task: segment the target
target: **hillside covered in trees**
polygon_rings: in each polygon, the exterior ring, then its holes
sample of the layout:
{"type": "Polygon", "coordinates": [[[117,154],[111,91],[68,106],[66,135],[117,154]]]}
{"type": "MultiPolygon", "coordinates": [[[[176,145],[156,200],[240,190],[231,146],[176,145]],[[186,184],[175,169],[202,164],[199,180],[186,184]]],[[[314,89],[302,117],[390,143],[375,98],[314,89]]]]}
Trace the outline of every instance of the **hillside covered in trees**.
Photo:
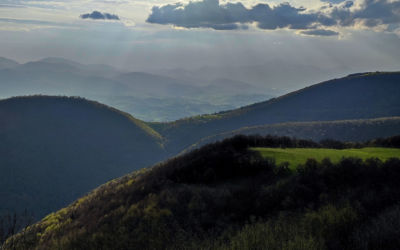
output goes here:
{"type": "MultiPolygon", "coordinates": [[[[6,249],[109,249],[267,249],[320,249],[398,249],[400,245],[397,237],[400,226],[399,188],[400,162],[399,158],[391,158],[383,162],[375,157],[364,161],[355,157],[343,158],[338,162],[332,162],[328,157],[319,162],[311,158],[297,167],[297,173],[291,173],[285,164],[276,165],[273,158],[262,158],[260,153],[248,148],[261,146],[272,147],[276,146],[301,147],[331,147],[308,140],[295,140],[288,137],[265,136],[267,137],[238,135],[232,138],[196,149],[189,153],[109,182],[76,201],[66,208],[48,216],[19,235],[8,240],[6,249]]],[[[399,136],[376,141],[389,147],[399,147],[399,136]]]]}
{"type": "Polygon", "coordinates": [[[35,212],[35,218],[40,219],[47,214],[67,205],[87,192],[112,179],[153,164],[164,159],[166,154],[164,149],[163,138],[156,132],[140,121],[127,114],[99,103],[77,98],[38,96],[31,96],[0,100],[0,212],[17,205],[22,208],[28,202],[31,211],[35,212]]]}
{"type": "Polygon", "coordinates": [[[295,137],[299,138],[310,139],[314,141],[318,141],[329,138],[330,139],[339,140],[347,142],[363,142],[378,138],[389,137],[393,135],[400,134],[400,117],[386,117],[388,118],[364,119],[354,120],[332,121],[308,122],[291,122],[274,124],[270,124],[251,127],[244,127],[240,129],[209,136],[192,145],[183,151],[182,153],[189,151],[207,144],[235,136],[236,135],[252,135],[257,134],[263,136],[270,134],[281,136],[295,137]]]}
{"type": "Polygon", "coordinates": [[[323,82],[280,97],[234,110],[211,115],[183,119],[170,123],[147,123],[167,139],[167,143],[174,148],[185,148],[208,136],[238,129],[248,126],[256,126],[276,123],[310,121],[327,121],[357,119],[368,119],[386,117],[400,116],[400,72],[394,72],[390,73],[380,72],[350,75],[346,77],[323,82]]]}
{"type": "Polygon", "coordinates": [[[330,121],[339,118],[364,118],[380,116],[400,115],[400,94],[398,81],[400,73],[372,73],[355,75],[318,84],[279,98],[238,109],[208,116],[194,117],[170,123],[145,123],[125,113],[98,103],[79,98],[36,96],[12,98],[0,101],[0,168],[2,172],[0,186],[0,198],[4,201],[0,206],[0,212],[15,205],[22,207],[28,202],[37,219],[65,206],[80,196],[105,182],[164,160],[177,154],[188,147],[193,148],[237,134],[268,134],[296,136],[300,138],[311,138],[317,140],[329,138],[356,141],[360,141],[399,134],[398,118],[384,118],[375,120],[351,121],[330,121]],[[273,124],[284,120],[285,124],[273,124]],[[243,127],[257,124],[257,127],[243,127]]]}

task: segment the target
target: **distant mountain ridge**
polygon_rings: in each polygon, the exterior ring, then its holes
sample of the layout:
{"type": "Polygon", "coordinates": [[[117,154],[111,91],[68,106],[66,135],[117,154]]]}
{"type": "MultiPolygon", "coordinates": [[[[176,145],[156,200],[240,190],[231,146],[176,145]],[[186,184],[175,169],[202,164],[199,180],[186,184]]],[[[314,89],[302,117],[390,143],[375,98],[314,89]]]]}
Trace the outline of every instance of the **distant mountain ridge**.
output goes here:
{"type": "Polygon", "coordinates": [[[107,89],[107,87],[102,85],[98,88],[97,86],[91,86],[92,90],[100,94],[105,95],[109,94],[116,95],[146,94],[150,95],[169,96],[195,95],[218,91],[222,94],[234,95],[241,94],[243,91],[247,93],[266,93],[267,90],[258,88],[244,82],[227,79],[217,79],[210,81],[204,81],[186,80],[141,72],[125,72],[108,65],[101,64],[93,65],[87,65],[61,58],[53,58],[49,57],[35,62],[29,62],[21,65],[14,61],[4,58],[0,60],[0,70],[8,69],[5,71],[0,71],[0,91],[6,96],[10,96],[36,94],[54,94],[83,95],[91,92],[89,85],[95,85],[94,76],[100,84],[108,84],[108,89],[113,89],[111,93],[106,91],[100,92],[101,88],[107,89]],[[9,66],[1,67],[3,61],[9,66]],[[31,84],[25,81],[30,78],[31,84]],[[15,92],[12,88],[16,88],[15,92]]]}
{"type": "Polygon", "coordinates": [[[80,63],[75,62],[67,59],[53,57],[49,57],[38,61],[38,62],[55,63],[60,63],[67,64],[73,66],[77,68],[89,70],[107,70],[114,71],[125,72],[109,65],[103,64],[90,64],[88,65],[80,63]]]}
{"type": "Polygon", "coordinates": [[[94,76],[86,76],[77,74],[78,69],[68,65],[68,66],[54,64],[40,63],[40,65],[26,65],[22,71],[19,67],[16,69],[6,69],[0,70],[0,96],[7,96],[28,95],[37,94],[62,95],[105,94],[114,94],[129,93],[130,88],[119,82],[106,78],[94,76]],[[46,67],[42,68],[42,66],[46,66],[51,65],[49,68],[46,67]]]}
{"type": "Polygon", "coordinates": [[[195,70],[178,69],[166,70],[158,70],[153,72],[156,74],[177,78],[186,79],[195,79],[212,80],[220,78],[226,78],[237,81],[243,81],[259,87],[268,88],[275,88],[283,92],[293,91],[303,87],[329,79],[343,76],[353,72],[352,70],[345,67],[338,67],[326,70],[311,65],[292,63],[281,60],[273,60],[260,65],[245,66],[237,67],[213,67],[209,66],[200,68],[195,70]]]}
{"type": "Polygon", "coordinates": [[[0,69],[8,68],[12,68],[20,66],[20,62],[19,64],[18,62],[4,57],[0,57],[0,69]]]}

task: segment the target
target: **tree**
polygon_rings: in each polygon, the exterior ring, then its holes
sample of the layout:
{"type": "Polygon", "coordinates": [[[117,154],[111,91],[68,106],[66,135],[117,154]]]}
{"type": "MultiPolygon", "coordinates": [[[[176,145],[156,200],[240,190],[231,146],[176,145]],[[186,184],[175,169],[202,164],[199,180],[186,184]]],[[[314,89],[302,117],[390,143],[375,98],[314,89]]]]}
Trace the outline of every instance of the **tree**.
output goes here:
{"type": "Polygon", "coordinates": [[[23,213],[19,214],[16,205],[12,210],[8,210],[4,215],[0,215],[0,250],[12,250],[16,249],[18,244],[19,249],[29,249],[30,245],[30,238],[28,234],[29,228],[33,222],[33,213],[29,213],[28,206],[27,204],[23,213]],[[20,237],[18,241],[16,241],[16,237],[20,237]]]}

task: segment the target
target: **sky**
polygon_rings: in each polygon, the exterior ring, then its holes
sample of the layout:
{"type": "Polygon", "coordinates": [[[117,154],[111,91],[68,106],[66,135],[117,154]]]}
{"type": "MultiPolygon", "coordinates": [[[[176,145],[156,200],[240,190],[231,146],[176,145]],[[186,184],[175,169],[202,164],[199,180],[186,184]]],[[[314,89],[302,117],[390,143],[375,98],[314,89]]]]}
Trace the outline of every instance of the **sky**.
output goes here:
{"type": "Polygon", "coordinates": [[[161,69],[183,68],[192,69],[204,66],[230,66],[255,65],[277,59],[297,63],[313,65],[327,69],[340,66],[349,68],[355,71],[400,70],[400,0],[366,0],[323,2],[319,0],[293,0],[284,2],[245,0],[239,2],[233,1],[203,0],[199,1],[155,0],[71,0],[55,0],[51,1],[37,0],[0,0],[0,55],[23,63],[49,57],[60,57],[84,63],[105,63],[125,70],[146,71],[161,69]]]}

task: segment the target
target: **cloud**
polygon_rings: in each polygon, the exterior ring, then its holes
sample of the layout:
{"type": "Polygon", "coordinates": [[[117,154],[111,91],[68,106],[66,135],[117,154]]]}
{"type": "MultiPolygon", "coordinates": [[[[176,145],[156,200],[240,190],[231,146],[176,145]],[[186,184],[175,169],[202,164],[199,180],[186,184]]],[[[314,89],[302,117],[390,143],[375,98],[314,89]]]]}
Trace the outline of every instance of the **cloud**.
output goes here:
{"type": "Polygon", "coordinates": [[[397,35],[400,39],[400,28],[398,30],[397,28],[394,32],[396,35],[397,33],[397,35]]]}
{"type": "Polygon", "coordinates": [[[80,27],[79,25],[75,24],[63,23],[59,22],[55,22],[43,20],[26,19],[8,18],[1,18],[0,16],[0,22],[13,23],[19,24],[23,24],[37,26],[44,26],[59,27],[72,28],[76,28],[80,27]]]}
{"type": "Polygon", "coordinates": [[[382,25],[395,24],[400,24],[400,1],[380,0],[363,0],[354,2],[352,1],[346,1],[333,7],[331,13],[332,18],[336,19],[340,26],[345,27],[360,25],[365,27],[370,28],[382,25]]]}
{"type": "Polygon", "coordinates": [[[330,30],[320,29],[316,29],[314,30],[300,31],[299,33],[304,35],[321,36],[336,36],[340,34],[340,33],[330,30]]]}
{"type": "Polygon", "coordinates": [[[292,6],[288,3],[282,3],[272,7],[268,4],[260,3],[250,8],[246,8],[241,2],[233,3],[220,4],[219,0],[204,0],[185,4],[181,3],[170,4],[163,6],[154,6],[146,22],[154,24],[172,25],[176,27],[187,28],[211,28],[217,30],[230,30],[248,28],[247,24],[255,23],[259,29],[272,30],[288,28],[287,29],[305,30],[297,33],[324,36],[339,35],[332,31],[326,30],[327,27],[346,27],[361,28],[390,31],[388,25],[400,25],[400,1],[396,0],[370,0],[342,1],[337,4],[331,2],[318,11],[308,11],[303,7],[297,8],[292,6]]]}
{"type": "Polygon", "coordinates": [[[345,0],[321,0],[321,2],[324,2],[334,4],[338,4],[344,1],[347,1],[345,0]]]}
{"type": "Polygon", "coordinates": [[[129,20],[125,20],[124,23],[124,25],[128,27],[135,26],[135,23],[129,20]]]}
{"type": "Polygon", "coordinates": [[[329,24],[334,24],[330,18],[319,13],[303,13],[306,9],[301,7],[299,8],[292,7],[289,3],[283,3],[271,8],[268,4],[258,4],[250,9],[248,9],[241,3],[229,3],[220,5],[218,0],[204,0],[197,2],[190,2],[184,6],[182,3],[171,4],[160,7],[154,6],[151,13],[146,21],[150,23],[163,24],[168,24],[180,27],[189,28],[211,28],[219,30],[222,29],[238,29],[242,27],[237,24],[242,24],[256,22],[258,28],[263,29],[273,30],[281,28],[298,29],[309,29],[316,22],[321,22],[329,24]]]}
{"type": "Polygon", "coordinates": [[[13,31],[28,31],[36,29],[77,29],[81,28],[81,25],[75,24],[56,22],[48,21],[44,20],[24,19],[4,18],[0,18],[0,30],[13,31]],[[12,25],[7,25],[4,23],[8,23],[12,25]]]}
{"type": "Polygon", "coordinates": [[[96,11],[91,12],[93,13],[89,13],[80,15],[80,18],[83,19],[103,20],[120,20],[120,18],[116,15],[107,13],[103,13],[96,11]]]}
{"type": "Polygon", "coordinates": [[[27,8],[26,6],[18,5],[4,4],[0,4],[0,8],[27,8]]]}

